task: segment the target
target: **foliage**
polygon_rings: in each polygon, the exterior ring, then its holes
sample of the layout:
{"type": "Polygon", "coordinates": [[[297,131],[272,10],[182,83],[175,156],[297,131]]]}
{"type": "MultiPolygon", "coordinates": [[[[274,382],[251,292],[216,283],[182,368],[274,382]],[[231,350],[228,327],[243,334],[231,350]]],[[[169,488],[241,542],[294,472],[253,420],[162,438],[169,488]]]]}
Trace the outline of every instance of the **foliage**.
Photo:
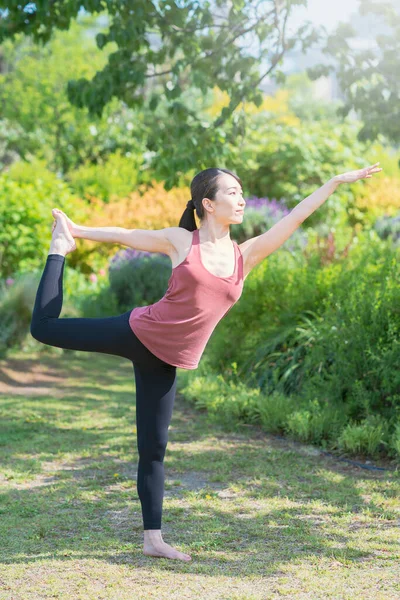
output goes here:
{"type": "MultiPolygon", "coordinates": [[[[351,421],[359,424],[372,415],[380,415],[387,425],[387,435],[394,435],[395,425],[400,415],[400,381],[396,365],[400,362],[399,332],[400,322],[398,309],[400,305],[399,266],[396,250],[392,245],[381,241],[373,231],[365,231],[353,239],[344,255],[326,254],[291,255],[287,252],[275,253],[257,267],[247,279],[241,302],[237,303],[227,318],[219,324],[208,345],[205,356],[214,369],[231,375],[230,365],[235,363],[239,379],[252,387],[258,387],[266,394],[278,392],[287,396],[294,395],[304,408],[300,408],[299,421],[292,415],[289,429],[302,439],[328,439],[328,426],[333,417],[329,412],[338,412],[336,433],[351,421]],[[315,399],[317,406],[311,409],[315,399]]],[[[383,432],[376,450],[382,450],[381,442],[387,438],[383,432]]]]}
{"type": "Polygon", "coordinates": [[[337,114],[338,108],[343,104],[341,100],[337,100],[331,99],[327,100],[314,91],[312,81],[308,76],[306,71],[302,72],[294,73],[287,77],[284,83],[280,87],[279,91],[285,93],[287,98],[287,109],[300,123],[322,121],[328,121],[335,127],[343,122],[343,118],[337,114]]]}
{"type": "Polygon", "coordinates": [[[400,417],[400,378],[396,367],[400,359],[400,349],[399,342],[400,322],[398,309],[400,305],[399,268],[395,250],[371,235],[365,237],[363,250],[356,248],[353,254],[354,264],[349,264],[332,278],[331,290],[321,305],[320,322],[316,324],[316,342],[308,351],[303,367],[305,393],[321,393],[332,402],[344,400],[350,417],[359,420],[373,414],[380,414],[389,422],[400,417]]]}
{"type": "MultiPolygon", "coordinates": [[[[91,197],[85,209],[84,220],[75,222],[91,227],[117,226],[127,229],[161,229],[167,227],[177,226],[180,218],[190,197],[190,190],[184,187],[176,188],[166,191],[162,183],[153,180],[148,183],[138,186],[136,190],[121,198],[104,201],[95,197],[91,197]]],[[[83,272],[87,273],[105,266],[118,249],[118,244],[105,244],[83,239],[79,239],[77,244],[78,250],[71,254],[71,258],[79,251],[76,264],[83,272]]],[[[65,211],[74,220],[67,210],[65,211]]],[[[114,164],[118,164],[117,158],[114,164]]]]}
{"type": "Polygon", "coordinates": [[[34,303],[35,295],[35,291],[37,287],[34,274],[30,273],[26,273],[14,280],[0,281],[0,358],[4,358],[8,349],[14,347],[19,346],[25,337],[30,326],[32,308],[34,303]]]}
{"type": "Polygon", "coordinates": [[[136,154],[122,155],[120,149],[114,154],[110,154],[106,160],[100,160],[95,164],[88,161],[83,165],[67,174],[66,179],[74,192],[83,198],[89,198],[94,196],[105,202],[117,201],[119,197],[126,196],[134,189],[138,182],[138,170],[142,161],[136,154]]]}
{"type": "MultiPolygon", "coordinates": [[[[277,89],[276,93],[272,96],[263,94],[262,98],[262,102],[258,105],[246,102],[241,102],[236,109],[236,113],[243,113],[246,117],[251,117],[260,113],[273,115],[275,122],[291,126],[299,126],[300,122],[299,118],[293,114],[289,108],[289,90],[283,89],[277,89]]],[[[228,93],[214,86],[212,93],[212,102],[205,107],[204,112],[214,118],[218,116],[223,108],[229,106],[230,100],[228,93]]]]}
{"type": "MultiPolygon", "coordinates": [[[[118,303],[114,293],[110,288],[108,273],[106,269],[102,268],[93,271],[89,274],[73,269],[68,262],[67,267],[64,272],[63,287],[63,302],[62,317],[82,317],[91,318],[113,316],[118,314],[118,303]]],[[[70,254],[66,260],[69,261],[70,254]]]]}
{"type": "Polygon", "coordinates": [[[108,0],[106,14],[102,0],[92,0],[77,4],[74,0],[63,1],[55,0],[49,12],[46,2],[33,3],[29,11],[13,2],[2,3],[8,12],[0,22],[0,42],[19,33],[32,37],[35,42],[48,43],[55,29],[68,29],[82,7],[93,16],[99,13],[107,19],[108,30],[96,33],[97,48],[103,49],[110,43],[118,49],[109,53],[107,63],[95,73],[72,77],[68,85],[68,98],[78,108],[87,108],[90,115],[100,117],[104,109],[113,97],[120,99],[130,108],[149,108],[147,124],[149,128],[148,151],[157,148],[157,159],[154,164],[158,179],[164,179],[168,190],[178,183],[180,173],[195,165],[201,168],[222,155],[225,138],[224,126],[242,100],[259,105],[263,99],[258,86],[267,75],[281,82],[285,77],[280,65],[286,52],[301,45],[303,52],[320,39],[320,33],[308,21],[292,32],[287,31],[285,25],[291,10],[298,0],[287,0],[271,10],[269,6],[261,10],[258,2],[233,2],[228,8],[223,0],[216,0],[217,12],[209,2],[202,3],[192,0],[182,3],[162,3],[146,0],[133,3],[124,3],[108,0]],[[211,124],[203,122],[203,116],[182,98],[187,90],[197,90],[205,97],[209,89],[215,86],[229,94],[230,103],[211,124]],[[167,106],[167,122],[161,121],[149,112],[155,112],[160,101],[167,106]],[[248,54],[246,35],[251,31],[257,41],[258,53],[248,54]],[[260,75],[260,65],[266,62],[268,68],[260,75]],[[171,139],[175,144],[170,148],[171,139]]]}
{"type": "Polygon", "coordinates": [[[231,368],[225,370],[224,375],[215,373],[212,363],[212,358],[206,353],[203,357],[195,373],[183,371],[179,374],[182,385],[180,392],[199,409],[207,411],[207,418],[210,423],[218,423],[227,430],[241,431],[244,426],[260,424],[264,431],[276,434],[284,434],[290,438],[305,442],[311,442],[318,446],[359,456],[363,455],[370,458],[393,457],[397,463],[400,459],[400,427],[398,422],[391,426],[388,421],[378,414],[369,416],[358,423],[349,418],[346,403],[333,403],[315,398],[307,399],[296,394],[288,395],[276,389],[268,392],[252,386],[239,375],[236,361],[231,363],[231,368]]]}
{"type": "MultiPolygon", "coordinates": [[[[284,125],[265,120],[256,115],[252,120],[246,135],[246,143],[233,148],[231,165],[241,177],[245,189],[248,193],[261,197],[266,195],[283,200],[288,207],[292,208],[338,173],[358,168],[364,167],[367,161],[365,144],[356,141],[356,123],[347,122],[336,126],[333,132],[330,122],[319,122],[302,124],[297,127],[284,125]]],[[[320,221],[327,221],[332,225],[336,225],[343,221],[346,205],[357,191],[364,184],[360,182],[359,186],[339,186],[334,194],[330,196],[322,207],[307,219],[307,224],[313,226],[320,221]]]]}
{"type": "Polygon", "coordinates": [[[349,223],[352,225],[360,223],[364,226],[371,227],[378,218],[384,216],[391,217],[400,211],[400,177],[388,177],[382,172],[379,177],[373,178],[369,181],[368,185],[360,189],[353,201],[349,202],[348,209],[349,223]]]}
{"type": "Polygon", "coordinates": [[[335,70],[341,87],[346,97],[345,105],[339,108],[339,115],[345,116],[353,109],[360,115],[363,123],[358,135],[359,140],[372,140],[384,136],[397,144],[400,139],[400,91],[398,83],[398,74],[400,70],[400,14],[392,2],[385,0],[378,2],[371,0],[361,0],[360,9],[361,15],[370,17],[371,31],[374,26],[378,32],[375,36],[375,47],[371,44],[366,48],[348,42],[359,33],[350,24],[341,23],[333,33],[328,36],[323,52],[325,56],[330,56],[334,65],[320,64],[308,69],[309,76],[314,80],[335,70]]]}
{"type": "MultiPolygon", "coordinates": [[[[85,218],[85,212],[84,208],[77,198],[72,195],[67,185],[44,167],[43,163],[39,161],[34,161],[30,164],[21,161],[13,164],[9,171],[0,176],[0,278],[5,278],[10,275],[34,269],[43,263],[47,254],[51,238],[51,226],[53,219],[50,209],[58,207],[77,219],[85,218]]],[[[79,259],[73,252],[71,263],[79,259]]]]}
{"type": "Polygon", "coordinates": [[[92,17],[79,24],[74,22],[68,32],[58,32],[45,47],[38,47],[26,38],[19,36],[12,44],[9,39],[4,43],[2,60],[5,66],[0,77],[0,100],[3,115],[18,132],[18,138],[11,146],[16,149],[19,155],[27,160],[33,155],[45,161],[52,170],[65,174],[85,163],[104,162],[109,155],[119,149],[122,154],[130,153],[135,164],[140,164],[145,145],[146,134],[143,123],[143,116],[127,108],[119,101],[115,99],[106,106],[102,119],[88,114],[88,109],[71,105],[67,97],[67,81],[73,77],[91,77],[104,66],[110,51],[101,52],[87,34],[95,24],[92,17]]]}
{"type": "Polygon", "coordinates": [[[391,238],[395,245],[395,246],[399,246],[400,242],[400,214],[396,214],[398,215],[394,217],[382,217],[375,222],[374,227],[375,230],[381,238],[385,240],[391,238]]]}
{"type": "MultiPolygon", "coordinates": [[[[177,226],[180,218],[190,197],[190,189],[185,187],[172,189],[167,192],[162,183],[153,180],[147,185],[143,184],[127,196],[107,202],[103,202],[95,198],[91,198],[91,205],[94,209],[88,225],[92,227],[102,226],[106,223],[110,223],[127,228],[158,229],[177,226]]],[[[111,252],[107,252],[108,257],[111,252]]],[[[101,247],[98,247],[99,252],[101,247]]]]}
{"type": "Polygon", "coordinates": [[[20,151],[19,147],[21,138],[24,134],[23,128],[16,123],[4,118],[0,118],[0,172],[9,165],[20,159],[20,151]]]}
{"type": "Polygon", "coordinates": [[[121,313],[130,310],[134,306],[144,306],[158,301],[166,292],[171,274],[171,262],[169,257],[163,254],[154,254],[128,249],[117,253],[111,261],[109,270],[110,290],[117,300],[118,309],[121,313]]]}
{"type": "MultiPolygon", "coordinates": [[[[388,423],[379,415],[370,415],[359,424],[352,422],[348,423],[339,436],[337,445],[340,450],[349,451],[353,453],[357,453],[364,452],[371,456],[375,456],[388,445],[388,438],[389,430],[388,423]]],[[[396,449],[393,446],[392,450],[396,449]]],[[[395,442],[395,435],[393,441],[395,442]]]]}

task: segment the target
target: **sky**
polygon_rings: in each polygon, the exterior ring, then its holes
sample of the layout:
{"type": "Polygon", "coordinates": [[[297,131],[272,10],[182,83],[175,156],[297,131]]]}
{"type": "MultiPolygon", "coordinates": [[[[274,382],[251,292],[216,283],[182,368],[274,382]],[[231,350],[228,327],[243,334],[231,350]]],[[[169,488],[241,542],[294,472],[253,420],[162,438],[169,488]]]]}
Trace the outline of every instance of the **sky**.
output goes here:
{"type": "Polygon", "coordinates": [[[300,24],[306,20],[310,20],[316,25],[322,25],[326,27],[329,32],[336,27],[339,22],[347,22],[352,12],[358,11],[360,0],[308,0],[308,4],[307,8],[298,6],[292,8],[292,23],[300,24]]]}

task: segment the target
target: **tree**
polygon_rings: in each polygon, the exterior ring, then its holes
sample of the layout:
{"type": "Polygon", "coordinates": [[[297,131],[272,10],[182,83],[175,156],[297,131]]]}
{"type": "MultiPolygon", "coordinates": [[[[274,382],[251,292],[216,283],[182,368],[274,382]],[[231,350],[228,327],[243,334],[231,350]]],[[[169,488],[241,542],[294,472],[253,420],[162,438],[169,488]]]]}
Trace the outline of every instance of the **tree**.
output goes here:
{"type": "MultiPolygon", "coordinates": [[[[22,158],[29,159],[32,155],[45,160],[51,169],[63,175],[87,162],[92,163],[103,162],[113,151],[142,155],[146,147],[143,141],[147,135],[136,117],[134,133],[129,126],[134,117],[134,111],[125,108],[121,100],[113,99],[106,107],[101,118],[90,116],[86,107],[80,108],[72,105],[68,99],[66,91],[68,80],[75,77],[93,77],[106,63],[108,51],[101,51],[87,34],[96,27],[95,17],[86,16],[78,22],[72,22],[68,31],[56,31],[44,47],[36,46],[33,41],[19,34],[16,40],[7,40],[1,47],[2,71],[0,75],[0,117],[8,120],[10,137],[17,138],[13,145],[22,158]]],[[[11,161],[3,161],[0,153],[0,168],[11,161]]],[[[0,124],[0,141],[2,136],[2,128],[0,124]]]]}
{"type": "Polygon", "coordinates": [[[308,73],[311,79],[316,79],[335,70],[341,87],[345,94],[345,104],[338,109],[338,115],[345,116],[354,108],[363,124],[358,134],[358,138],[363,141],[377,139],[381,133],[396,144],[400,142],[400,87],[399,83],[400,63],[400,12],[394,4],[400,8],[400,0],[385,1],[361,0],[360,11],[361,16],[373,15],[378,26],[380,17],[385,20],[387,33],[376,35],[376,47],[371,46],[365,49],[358,49],[350,45],[348,40],[357,35],[357,31],[349,24],[341,23],[333,34],[328,37],[323,52],[336,60],[336,64],[332,65],[321,64],[309,69],[308,73]]]}
{"type": "Polygon", "coordinates": [[[319,40],[319,33],[308,20],[290,36],[287,31],[287,24],[293,5],[306,4],[306,0],[202,0],[159,1],[141,0],[85,0],[81,2],[74,0],[38,0],[34,3],[13,1],[1,2],[3,13],[0,23],[0,42],[19,33],[32,37],[37,43],[46,44],[55,29],[68,29],[72,19],[77,18],[81,7],[88,13],[97,14],[107,10],[109,29],[96,35],[97,46],[101,49],[111,42],[117,44],[117,50],[109,55],[107,64],[90,79],[82,78],[68,82],[68,98],[76,107],[87,107],[91,115],[99,116],[113,97],[121,99],[129,107],[150,107],[148,149],[157,152],[156,173],[165,179],[167,188],[177,183],[179,171],[203,167],[224,156],[223,148],[227,140],[228,125],[237,106],[244,100],[259,105],[263,99],[259,86],[268,75],[281,82],[286,77],[279,67],[286,52],[300,43],[303,51],[319,40]],[[190,90],[198,90],[204,97],[215,85],[228,93],[231,101],[213,121],[205,121],[200,112],[200,102],[190,103],[185,97],[190,90]],[[166,112],[157,113],[157,107],[161,100],[166,100],[166,112]],[[246,51],[249,39],[257,50],[252,54],[246,51]]]}

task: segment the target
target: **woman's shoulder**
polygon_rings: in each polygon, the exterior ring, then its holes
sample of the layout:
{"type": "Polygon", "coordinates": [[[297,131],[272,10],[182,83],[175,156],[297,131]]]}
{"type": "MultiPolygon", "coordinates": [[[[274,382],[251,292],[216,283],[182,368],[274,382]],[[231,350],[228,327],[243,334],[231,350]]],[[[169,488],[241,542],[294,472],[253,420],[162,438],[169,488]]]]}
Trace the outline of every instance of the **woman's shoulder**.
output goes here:
{"type": "Polygon", "coordinates": [[[171,258],[174,263],[174,260],[180,263],[180,257],[187,254],[191,246],[194,232],[188,231],[187,229],[180,227],[171,227],[164,230],[170,242],[173,247],[171,258]]]}
{"type": "Polygon", "coordinates": [[[181,249],[187,245],[187,243],[191,243],[193,234],[195,232],[188,231],[187,229],[180,227],[169,227],[164,230],[168,238],[171,243],[175,248],[177,250],[181,249]]]}

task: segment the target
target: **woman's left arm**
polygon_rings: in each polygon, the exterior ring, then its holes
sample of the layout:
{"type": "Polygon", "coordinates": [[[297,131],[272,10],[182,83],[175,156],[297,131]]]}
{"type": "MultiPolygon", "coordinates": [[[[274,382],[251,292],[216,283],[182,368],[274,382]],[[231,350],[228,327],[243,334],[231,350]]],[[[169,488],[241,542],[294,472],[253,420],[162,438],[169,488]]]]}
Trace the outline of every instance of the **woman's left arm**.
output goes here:
{"type": "Polygon", "coordinates": [[[334,192],[340,183],[352,183],[363,178],[371,178],[373,173],[381,172],[382,169],[377,167],[378,163],[367,168],[344,173],[334,177],[297,205],[288,215],[284,217],[264,233],[260,235],[247,240],[240,245],[245,265],[245,270],[247,274],[251,269],[277,249],[294,233],[305,219],[324,203],[329,196],[334,192]]]}
{"type": "Polygon", "coordinates": [[[340,183],[354,183],[360,179],[372,177],[372,174],[382,171],[382,168],[378,168],[379,162],[374,165],[363,169],[352,171],[335,176],[305,199],[294,208],[291,213],[299,219],[299,223],[301,223],[326,201],[326,200],[336,189],[340,183]]]}

